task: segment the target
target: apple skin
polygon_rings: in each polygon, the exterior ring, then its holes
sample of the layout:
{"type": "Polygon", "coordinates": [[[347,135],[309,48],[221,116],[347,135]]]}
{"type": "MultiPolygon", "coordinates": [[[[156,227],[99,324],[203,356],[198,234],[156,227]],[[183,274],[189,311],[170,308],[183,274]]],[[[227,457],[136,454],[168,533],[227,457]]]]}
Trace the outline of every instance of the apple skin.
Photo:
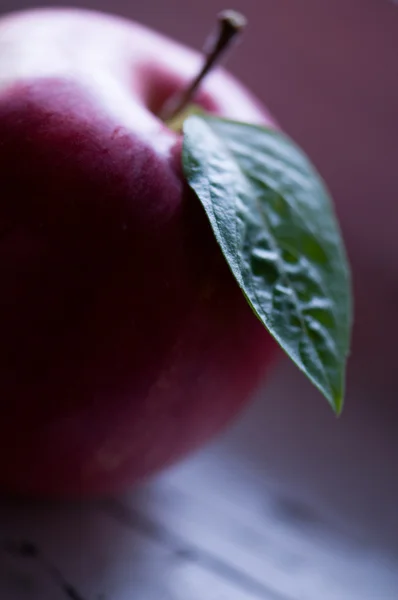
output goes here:
{"type": "MultiPolygon", "coordinates": [[[[214,239],[202,208],[184,181],[181,170],[181,136],[169,130],[154,114],[174,90],[180,89],[198,69],[200,55],[139,25],[109,15],[79,10],[55,9],[12,14],[0,20],[0,399],[0,486],[8,491],[37,495],[80,495],[122,490],[188,454],[220,430],[248,400],[275,355],[276,344],[253,314],[231,274],[214,239]]],[[[253,122],[271,123],[266,111],[242,86],[221,69],[209,77],[197,99],[206,109],[225,116],[253,122]]]]}

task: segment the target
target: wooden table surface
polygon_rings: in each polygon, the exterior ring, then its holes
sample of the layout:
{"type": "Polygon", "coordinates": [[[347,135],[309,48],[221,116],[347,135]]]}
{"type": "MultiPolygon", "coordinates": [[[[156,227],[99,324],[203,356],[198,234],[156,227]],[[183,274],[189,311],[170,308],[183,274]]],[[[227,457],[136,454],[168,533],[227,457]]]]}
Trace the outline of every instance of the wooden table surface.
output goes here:
{"type": "Polygon", "coordinates": [[[286,362],[278,368],[268,387],[229,431],[195,456],[123,497],[113,497],[82,503],[26,503],[3,499],[0,506],[0,600],[396,600],[398,596],[398,486],[396,471],[398,444],[395,425],[391,426],[391,416],[367,419],[365,409],[361,418],[353,405],[339,421],[334,418],[322,400],[286,362]],[[296,392],[307,397],[297,403],[296,392]]]}

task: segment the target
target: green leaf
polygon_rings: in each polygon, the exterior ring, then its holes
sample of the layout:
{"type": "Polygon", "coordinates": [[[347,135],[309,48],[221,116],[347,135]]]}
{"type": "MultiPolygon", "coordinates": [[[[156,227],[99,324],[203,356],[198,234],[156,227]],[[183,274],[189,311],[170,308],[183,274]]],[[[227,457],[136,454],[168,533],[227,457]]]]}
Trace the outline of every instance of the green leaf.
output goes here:
{"type": "Polygon", "coordinates": [[[166,126],[176,132],[181,132],[183,128],[183,125],[186,119],[190,116],[198,114],[203,114],[203,109],[199,106],[194,104],[190,104],[181,112],[179,112],[174,116],[166,121],[166,126]]]}
{"type": "Polygon", "coordinates": [[[291,140],[281,133],[264,127],[231,121],[208,115],[195,115],[184,122],[183,165],[186,178],[203,205],[217,240],[233,274],[255,313],[285,351],[326,397],[336,412],[340,413],[343,405],[346,362],[349,350],[352,315],[350,273],[343,243],[331,201],[320,177],[305,155],[291,140]]]}

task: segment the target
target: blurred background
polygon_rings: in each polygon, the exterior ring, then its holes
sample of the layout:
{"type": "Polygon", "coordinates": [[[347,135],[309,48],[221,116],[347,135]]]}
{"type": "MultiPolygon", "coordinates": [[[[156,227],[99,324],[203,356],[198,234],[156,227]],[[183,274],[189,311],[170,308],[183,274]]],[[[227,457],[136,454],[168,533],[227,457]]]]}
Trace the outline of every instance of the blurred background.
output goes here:
{"type": "MultiPolygon", "coordinates": [[[[277,498],[285,519],[313,522],[317,514],[320,520],[380,557],[358,571],[357,582],[365,577],[368,594],[360,597],[387,600],[398,598],[398,578],[392,578],[398,567],[398,297],[398,4],[388,0],[236,0],[231,8],[244,11],[250,22],[243,44],[231,56],[228,68],[259,96],[283,127],[306,150],[326,180],[335,199],[354,272],[356,319],[345,412],[337,421],[322,398],[286,360],[282,362],[266,390],[261,390],[253,404],[228,432],[198,454],[160,478],[157,485],[189,490],[196,499],[209,495],[226,493],[231,502],[262,516],[270,496],[277,498]],[[370,577],[391,578],[388,589],[372,588],[370,577]]],[[[132,18],[200,50],[214,22],[216,12],[228,6],[221,0],[101,0],[69,1],[68,5],[107,10],[132,18]]],[[[32,0],[0,0],[0,13],[38,5],[32,0]]],[[[358,597],[352,592],[334,596],[342,600],[358,597]]],[[[41,6],[67,3],[41,0],[41,6]]],[[[299,598],[313,598],[305,591],[299,598]]]]}

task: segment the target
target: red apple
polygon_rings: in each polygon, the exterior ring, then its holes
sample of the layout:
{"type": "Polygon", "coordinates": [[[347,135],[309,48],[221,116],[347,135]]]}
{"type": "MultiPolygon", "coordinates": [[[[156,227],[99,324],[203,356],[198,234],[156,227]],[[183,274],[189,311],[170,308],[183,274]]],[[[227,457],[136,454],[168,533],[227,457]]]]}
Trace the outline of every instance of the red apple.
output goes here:
{"type": "MultiPolygon", "coordinates": [[[[249,307],[225,263],[200,204],[186,185],[181,171],[181,137],[155,116],[167,98],[185,85],[200,67],[200,55],[139,25],[102,14],[77,10],[41,10],[4,17],[0,22],[0,273],[1,283],[0,306],[0,485],[11,490],[32,493],[95,493],[120,489],[184,456],[222,428],[248,400],[271,359],[276,346],[249,307]]],[[[210,111],[243,121],[270,122],[264,108],[237,82],[221,70],[207,78],[197,101],[210,111]]]]}

